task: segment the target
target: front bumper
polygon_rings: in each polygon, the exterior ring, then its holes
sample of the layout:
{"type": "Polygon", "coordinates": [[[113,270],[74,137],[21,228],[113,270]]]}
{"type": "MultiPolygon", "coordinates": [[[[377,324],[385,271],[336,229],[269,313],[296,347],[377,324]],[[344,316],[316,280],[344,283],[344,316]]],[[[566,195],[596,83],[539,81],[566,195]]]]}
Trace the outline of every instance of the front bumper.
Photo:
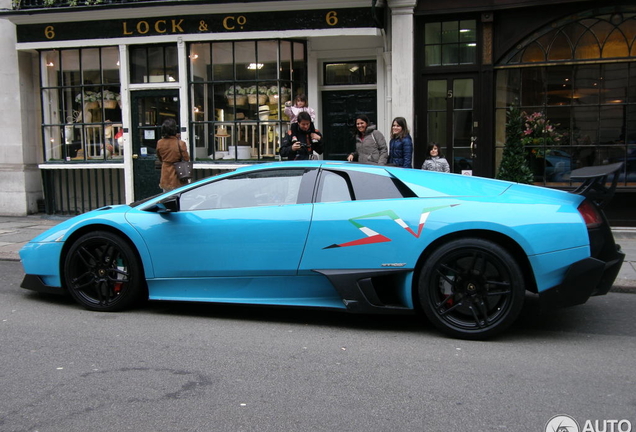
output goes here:
{"type": "Polygon", "coordinates": [[[550,308],[572,306],[585,303],[591,296],[604,295],[609,291],[619,272],[625,257],[619,245],[615,245],[615,251],[603,260],[591,257],[576,262],[569,267],[562,283],[539,294],[542,306],[550,308]]]}
{"type": "Polygon", "coordinates": [[[66,290],[58,286],[52,286],[48,285],[43,281],[41,277],[36,275],[30,274],[26,274],[21,284],[21,288],[32,290],[38,292],[50,294],[59,294],[63,295],[66,294],[66,290]]]}

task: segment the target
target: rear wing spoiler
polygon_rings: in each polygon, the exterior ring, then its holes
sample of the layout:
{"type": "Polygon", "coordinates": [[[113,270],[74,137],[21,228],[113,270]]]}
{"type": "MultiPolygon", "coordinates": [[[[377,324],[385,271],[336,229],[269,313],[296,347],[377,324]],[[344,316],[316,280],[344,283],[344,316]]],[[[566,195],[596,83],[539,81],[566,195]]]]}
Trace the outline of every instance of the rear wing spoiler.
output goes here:
{"type": "Polygon", "coordinates": [[[583,182],[571,193],[580,194],[590,199],[600,208],[604,208],[611,200],[615,192],[619,175],[617,173],[623,166],[623,162],[620,162],[612,164],[599,166],[592,166],[580,168],[572,171],[569,179],[574,182],[583,182]],[[611,184],[606,186],[609,176],[612,176],[611,184]]]}

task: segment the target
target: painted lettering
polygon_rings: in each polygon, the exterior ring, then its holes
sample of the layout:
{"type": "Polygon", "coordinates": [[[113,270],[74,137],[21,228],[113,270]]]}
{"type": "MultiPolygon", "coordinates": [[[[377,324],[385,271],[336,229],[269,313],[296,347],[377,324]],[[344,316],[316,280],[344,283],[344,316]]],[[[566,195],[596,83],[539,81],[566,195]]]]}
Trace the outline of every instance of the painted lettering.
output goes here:
{"type": "Polygon", "coordinates": [[[166,26],[166,21],[164,20],[159,20],[155,22],[154,28],[157,33],[166,33],[167,31],[165,24],[166,26]]]}
{"type": "Polygon", "coordinates": [[[140,34],[145,34],[148,32],[150,27],[149,26],[148,22],[144,21],[140,21],[137,25],[137,32],[140,34]]]}
{"type": "Polygon", "coordinates": [[[244,28],[242,27],[246,24],[247,20],[245,16],[240,16],[236,17],[232,16],[228,16],[224,18],[223,23],[223,27],[227,30],[232,30],[236,29],[235,23],[239,25],[242,30],[244,28]]]}
{"type": "Polygon", "coordinates": [[[182,25],[184,20],[182,19],[181,19],[177,22],[173,18],[172,23],[172,32],[175,33],[179,32],[182,33],[184,32],[183,28],[180,26],[182,25]]]}

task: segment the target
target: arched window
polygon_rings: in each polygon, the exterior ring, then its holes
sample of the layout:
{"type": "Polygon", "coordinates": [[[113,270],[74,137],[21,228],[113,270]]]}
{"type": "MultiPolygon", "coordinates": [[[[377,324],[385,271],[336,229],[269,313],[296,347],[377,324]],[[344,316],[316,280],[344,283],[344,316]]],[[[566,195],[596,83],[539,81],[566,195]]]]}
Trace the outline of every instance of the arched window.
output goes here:
{"type": "Polygon", "coordinates": [[[496,127],[497,164],[499,164],[505,139],[506,108],[515,103],[525,115],[524,130],[520,131],[535,178],[536,183],[556,186],[569,184],[570,171],[581,167],[625,161],[619,184],[626,186],[636,186],[636,6],[617,6],[582,12],[552,23],[523,40],[497,64],[496,127]],[[546,120],[551,127],[538,128],[533,119],[546,120]]]}

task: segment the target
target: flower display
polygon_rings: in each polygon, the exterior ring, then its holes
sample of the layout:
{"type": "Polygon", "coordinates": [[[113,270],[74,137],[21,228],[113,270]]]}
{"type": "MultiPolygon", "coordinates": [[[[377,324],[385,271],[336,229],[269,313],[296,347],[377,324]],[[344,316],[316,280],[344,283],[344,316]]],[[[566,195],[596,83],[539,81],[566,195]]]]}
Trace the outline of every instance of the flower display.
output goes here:
{"type": "MultiPolygon", "coordinates": [[[[560,144],[562,136],[556,129],[559,125],[552,125],[543,112],[535,112],[531,114],[524,112],[521,115],[523,126],[522,125],[521,141],[524,146],[529,146],[541,147],[560,144]]],[[[537,154],[537,156],[541,156],[543,152],[539,149],[533,149],[533,153],[537,154]]]]}

